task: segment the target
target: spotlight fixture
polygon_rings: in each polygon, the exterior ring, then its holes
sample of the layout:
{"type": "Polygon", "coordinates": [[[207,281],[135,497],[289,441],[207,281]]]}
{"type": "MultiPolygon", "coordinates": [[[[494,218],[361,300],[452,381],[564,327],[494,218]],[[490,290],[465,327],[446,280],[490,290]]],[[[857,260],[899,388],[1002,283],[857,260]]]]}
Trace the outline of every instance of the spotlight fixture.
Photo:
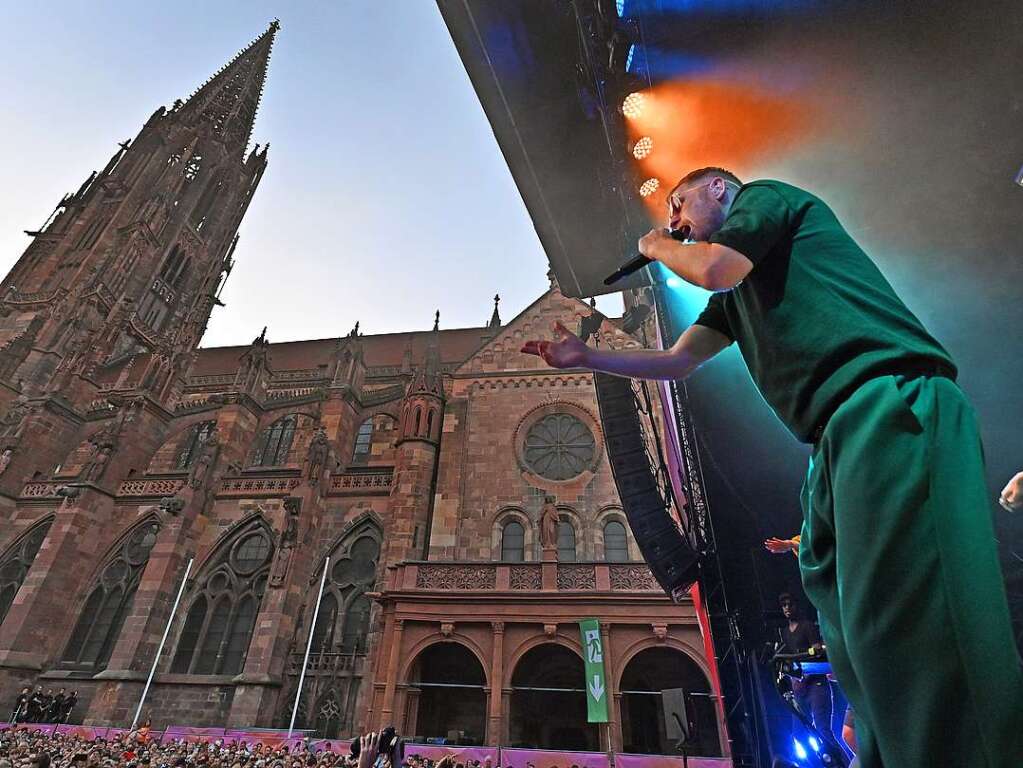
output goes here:
{"type": "Polygon", "coordinates": [[[645,136],[637,140],[633,147],[632,154],[637,159],[642,159],[646,157],[651,153],[653,145],[652,138],[645,136]]]}
{"type": "Polygon", "coordinates": [[[628,95],[623,102],[622,107],[622,111],[625,117],[632,119],[637,117],[642,113],[645,103],[645,96],[639,92],[633,92],[628,95]]]}
{"type": "Polygon", "coordinates": [[[655,192],[659,188],[660,184],[659,180],[656,178],[650,178],[643,182],[643,183],[640,187],[639,192],[642,197],[647,197],[655,192]]]}
{"type": "Polygon", "coordinates": [[[795,751],[796,758],[800,761],[804,761],[808,758],[808,754],[805,748],[798,739],[793,739],[795,751]]]}

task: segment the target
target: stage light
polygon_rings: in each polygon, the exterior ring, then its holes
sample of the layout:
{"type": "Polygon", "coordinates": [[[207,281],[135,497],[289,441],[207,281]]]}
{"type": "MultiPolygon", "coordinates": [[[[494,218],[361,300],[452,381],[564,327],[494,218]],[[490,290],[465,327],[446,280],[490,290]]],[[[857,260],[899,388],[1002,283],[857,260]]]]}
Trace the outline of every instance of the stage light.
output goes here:
{"type": "Polygon", "coordinates": [[[805,748],[798,739],[793,739],[795,751],[796,758],[801,761],[806,760],[808,754],[805,748]]]}
{"type": "Polygon", "coordinates": [[[645,96],[639,92],[633,92],[628,95],[623,102],[622,111],[625,117],[630,119],[638,117],[642,113],[645,103],[645,96]]]}
{"type": "Polygon", "coordinates": [[[620,19],[624,14],[625,4],[625,0],[616,0],[616,9],[617,15],[620,19]]]}
{"type": "Polygon", "coordinates": [[[1022,166],[1016,175],[1014,180],[1017,185],[1023,186],[1023,168],[1022,166]]]}
{"type": "Polygon", "coordinates": [[[815,737],[811,735],[808,737],[808,741],[812,749],[816,752],[820,752],[819,744],[815,737]]]}
{"type": "Polygon", "coordinates": [[[639,192],[642,197],[647,197],[655,192],[659,187],[660,183],[658,179],[654,178],[650,178],[643,182],[640,187],[639,192]]]}
{"type": "Polygon", "coordinates": [[[633,156],[637,159],[642,159],[648,156],[652,150],[653,144],[651,137],[642,137],[636,141],[632,149],[633,156]]]}
{"type": "Polygon", "coordinates": [[[666,286],[670,288],[675,289],[682,287],[683,282],[680,278],[672,276],[667,278],[665,282],[666,286]]]}
{"type": "Polygon", "coordinates": [[[630,72],[632,67],[633,62],[636,48],[635,44],[631,44],[629,48],[627,55],[625,67],[626,72],[630,72]]]}

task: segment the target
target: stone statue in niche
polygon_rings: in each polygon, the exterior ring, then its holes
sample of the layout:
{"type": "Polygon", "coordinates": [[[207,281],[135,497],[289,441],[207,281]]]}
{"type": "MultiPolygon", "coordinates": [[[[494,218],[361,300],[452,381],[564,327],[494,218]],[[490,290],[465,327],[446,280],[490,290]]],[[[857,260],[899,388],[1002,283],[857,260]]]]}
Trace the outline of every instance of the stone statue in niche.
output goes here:
{"type": "Polygon", "coordinates": [[[0,434],[6,437],[11,437],[17,439],[21,435],[26,417],[31,409],[28,403],[28,398],[24,395],[20,395],[12,404],[7,413],[0,422],[0,434]]]}
{"type": "Polygon", "coordinates": [[[114,444],[107,442],[94,444],[92,455],[82,471],[82,479],[86,481],[93,482],[99,481],[105,471],[114,450],[114,444]]]}
{"type": "Polygon", "coordinates": [[[546,496],[540,519],[540,541],[543,549],[552,549],[557,547],[557,543],[558,513],[554,496],[546,496]]]}
{"type": "Polygon", "coordinates": [[[0,475],[2,475],[10,464],[13,458],[14,449],[11,447],[6,447],[0,455],[0,475]]]}
{"type": "Polygon", "coordinates": [[[284,502],[286,513],[285,527],[281,534],[280,541],[280,546],[270,574],[269,583],[271,587],[280,587],[285,584],[295,546],[297,545],[299,536],[299,521],[298,517],[301,501],[298,497],[285,497],[284,502]]]}
{"type": "Polygon", "coordinates": [[[321,426],[316,431],[310,443],[306,456],[303,475],[310,486],[322,488],[330,454],[330,444],[326,434],[325,428],[321,426]]]}
{"type": "Polygon", "coordinates": [[[192,489],[199,489],[208,483],[221,448],[218,429],[215,425],[203,443],[200,454],[192,465],[187,482],[192,489]]]}

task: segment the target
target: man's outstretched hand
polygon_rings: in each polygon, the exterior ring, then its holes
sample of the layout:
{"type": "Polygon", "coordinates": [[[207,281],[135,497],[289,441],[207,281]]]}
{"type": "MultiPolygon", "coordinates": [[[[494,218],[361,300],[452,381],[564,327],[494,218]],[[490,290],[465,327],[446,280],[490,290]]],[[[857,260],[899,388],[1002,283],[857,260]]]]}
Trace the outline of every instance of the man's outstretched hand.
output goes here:
{"type": "Polygon", "coordinates": [[[1023,508],[1023,470],[1012,478],[1001,492],[999,502],[1003,508],[1011,512],[1023,508]]]}
{"type": "Polygon", "coordinates": [[[799,550],[799,541],[795,539],[781,539],[772,537],[764,541],[764,545],[767,550],[774,554],[780,554],[788,552],[793,552],[798,554],[799,550]]]}
{"type": "Polygon", "coordinates": [[[586,367],[586,361],[589,350],[585,343],[569,330],[561,322],[557,322],[552,326],[554,341],[540,340],[529,340],[523,346],[520,352],[539,356],[550,366],[561,369],[568,368],[586,367]]]}

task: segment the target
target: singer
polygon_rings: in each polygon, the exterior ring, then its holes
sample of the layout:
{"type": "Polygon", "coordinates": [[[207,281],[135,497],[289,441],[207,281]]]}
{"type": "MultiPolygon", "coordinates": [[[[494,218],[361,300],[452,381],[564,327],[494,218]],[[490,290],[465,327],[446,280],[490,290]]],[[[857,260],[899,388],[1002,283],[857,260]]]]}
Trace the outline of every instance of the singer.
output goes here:
{"type": "Polygon", "coordinates": [[[558,324],[553,341],[529,340],[522,349],[557,367],[585,367],[623,376],[680,380],[735,341],[762,396],[797,439],[813,447],[801,498],[804,519],[799,560],[804,589],[817,608],[830,661],[856,712],[861,766],[911,768],[938,765],[998,768],[1023,765],[1023,680],[996,551],[978,428],[972,408],[956,384],[956,369],[948,354],[915,317],[821,199],[786,183],[764,180],[745,183],[721,168],[703,168],[687,174],[668,196],[668,228],[690,227],[693,243],[678,243],[663,229],[654,229],[639,241],[639,251],[691,283],[713,291],[705,310],[669,350],[616,351],[590,348],[558,324]]]}

